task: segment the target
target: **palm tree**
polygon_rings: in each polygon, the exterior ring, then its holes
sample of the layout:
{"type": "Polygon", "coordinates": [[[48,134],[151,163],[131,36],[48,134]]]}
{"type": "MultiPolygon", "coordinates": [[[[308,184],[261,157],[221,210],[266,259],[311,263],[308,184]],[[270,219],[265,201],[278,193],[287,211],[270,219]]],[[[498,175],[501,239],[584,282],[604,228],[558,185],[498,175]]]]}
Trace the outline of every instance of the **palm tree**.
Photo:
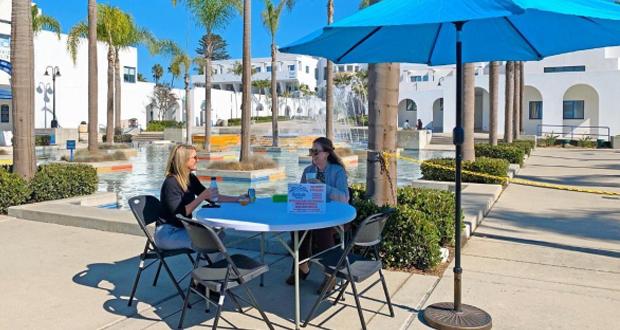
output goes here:
{"type": "Polygon", "coordinates": [[[173,87],[174,85],[174,81],[175,81],[177,77],[181,75],[180,67],[179,66],[175,67],[169,66],[167,70],[171,75],[171,81],[170,86],[173,87]]]}
{"type": "Polygon", "coordinates": [[[519,121],[520,133],[523,133],[523,102],[524,94],[523,96],[525,84],[524,79],[524,63],[522,60],[520,63],[519,61],[520,71],[519,69],[520,77],[520,87],[519,85],[520,92],[520,96],[518,101],[520,110],[519,121]]]}
{"type": "Polygon", "coordinates": [[[475,92],[475,65],[472,63],[466,63],[464,66],[463,91],[464,91],[463,106],[463,119],[464,139],[462,147],[464,161],[475,161],[474,140],[475,92]]]}
{"type": "Polygon", "coordinates": [[[520,137],[520,121],[519,119],[521,115],[520,101],[521,97],[521,89],[520,91],[521,83],[520,84],[521,75],[520,73],[521,69],[520,62],[515,62],[514,67],[514,91],[513,95],[514,99],[513,107],[513,139],[517,141],[520,137]]]}
{"type": "Polygon", "coordinates": [[[251,0],[244,0],[243,5],[243,45],[242,64],[243,68],[242,79],[242,110],[241,133],[241,139],[240,162],[248,162],[250,157],[250,149],[251,95],[251,73],[252,69],[251,64],[251,0]]]}
{"type": "Polygon", "coordinates": [[[229,59],[230,57],[227,51],[227,42],[219,34],[213,33],[210,39],[211,40],[210,51],[209,50],[209,46],[206,41],[209,39],[209,35],[203,35],[199,41],[199,46],[196,50],[196,53],[204,58],[205,54],[209,56],[212,61],[223,60],[229,59]]]}
{"type": "MultiPolygon", "coordinates": [[[[198,22],[203,25],[206,31],[206,36],[204,37],[205,47],[204,57],[205,61],[205,68],[204,72],[205,78],[205,131],[204,150],[210,152],[211,148],[210,144],[211,132],[211,121],[212,103],[211,99],[212,79],[212,73],[211,64],[213,57],[214,42],[216,41],[214,32],[218,29],[225,27],[233,16],[236,10],[241,8],[240,0],[184,0],[188,8],[192,13],[198,22]]],[[[176,4],[177,0],[172,0],[173,4],[176,4]]]]}
{"type": "MultiPolygon", "coordinates": [[[[334,137],[333,120],[333,102],[333,95],[334,81],[333,64],[330,60],[326,60],[326,125],[326,137],[333,141],[334,137]]],[[[327,25],[332,24],[334,19],[334,0],[327,0],[327,25]]]]}
{"type": "Polygon", "coordinates": [[[87,26],[88,48],[88,149],[90,153],[95,153],[98,149],[98,75],[97,52],[97,5],[96,0],[88,0],[88,21],[87,26]]]}
{"type": "Polygon", "coordinates": [[[272,122],[272,146],[277,147],[279,143],[278,136],[278,110],[277,87],[277,75],[276,64],[277,58],[276,35],[279,25],[280,16],[285,6],[291,11],[295,3],[295,0],[278,0],[278,2],[274,2],[273,0],[264,0],[265,5],[265,9],[262,13],[263,24],[269,31],[271,38],[271,100],[272,122]]]}
{"type": "Polygon", "coordinates": [[[499,68],[500,62],[494,61],[489,63],[489,97],[490,101],[489,134],[489,143],[492,145],[497,145],[497,129],[498,107],[498,102],[499,74],[499,68]]]}
{"type": "Polygon", "coordinates": [[[352,86],[352,92],[356,95],[355,104],[355,108],[361,110],[359,111],[355,110],[357,125],[362,127],[363,120],[362,122],[360,116],[364,115],[363,110],[363,105],[367,104],[368,90],[368,72],[365,70],[361,70],[355,73],[352,86]]]}
{"type": "Polygon", "coordinates": [[[152,75],[155,81],[155,85],[159,85],[159,80],[163,75],[164,74],[164,70],[162,66],[158,63],[154,65],[153,65],[151,69],[152,75]]]}
{"type": "Polygon", "coordinates": [[[12,0],[10,57],[13,69],[11,82],[12,102],[13,142],[13,171],[23,178],[30,179],[34,176],[36,164],[34,141],[34,63],[33,26],[30,0],[12,0]]]}
{"type": "MultiPolygon", "coordinates": [[[[260,80],[252,81],[252,86],[258,90],[259,96],[264,95],[266,99],[267,97],[267,91],[271,88],[272,84],[270,80],[264,79],[266,80],[260,80]]],[[[272,107],[272,112],[273,114],[274,110],[272,107]]],[[[258,116],[258,113],[255,115],[258,116]]],[[[260,103],[260,99],[259,97],[259,101],[260,103]]],[[[277,115],[277,110],[276,113],[277,115]]]]}
{"type": "Polygon", "coordinates": [[[56,33],[58,39],[60,40],[61,36],[61,27],[59,22],[54,18],[50,16],[40,13],[37,5],[33,4],[31,8],[32,22],[33,30],[33,34],[35,35],[42,30],[49,30],[56,33]]]}
{"type": "Polygon", "coordinates": [[[505,114],[504,137],[504,142],[509,143],[513,142],[513,133],[512,131],[513,125],[512,121],[513,117],[513,106],[514,98],[513,100],[514,86],[514,62],[510,61],[506,61],[506,78],[505,91],[505,114]]]}

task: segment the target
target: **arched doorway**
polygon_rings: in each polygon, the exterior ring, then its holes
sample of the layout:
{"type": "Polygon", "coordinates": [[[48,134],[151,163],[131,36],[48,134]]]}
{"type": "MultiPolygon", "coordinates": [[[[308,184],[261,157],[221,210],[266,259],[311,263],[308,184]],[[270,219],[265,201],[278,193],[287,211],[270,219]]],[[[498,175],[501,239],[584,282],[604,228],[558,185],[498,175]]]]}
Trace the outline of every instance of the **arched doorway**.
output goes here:
{"type": "Polygon", "coordinates": [[[592,86],[584,84],[578,84],[568,88],[563,97],[563,123],[564,127],[563,132],[567,138],[576,139],[582,138],[588,136],[595,140],[598,138],[598,134],[604,133],[596,127],[587,127],[590,126],[599,126],[599,97],[597,92],[592,86]]]}
{"type": "Polygon", "coordinates": [[[432,131],[435,132],[443,132],[443,106],[444,100],[443,98],[439,98],[433,102],[433,112],[432,131]]]}
{"type": "Polygon", "coordinates": [[[524,86],[523,99],[523,110],[521,114],[521,128],[524,134],[533,135],[537,135],[539,131],[539,127],[542,123],[543,113],[543,105],[542,94],[536,87],[527,85],[524,86]]]}
{"type": "Polygon", "coordinates": [[[409,99],[403,99],[398,106],[398,112],[397,121],[398,127],[403,127],[404,123],[408,120],[410,127],[415,127],[417,120],[417,104],[413,100],[409,99]]]}
{"type": "Polygon", "coordinates": [[[475,90],[474,116],[474,132],[488,132],[489,130],[490,104],[489,101],[490,100],[488,91],[480,87],[476,87],[475,90]]]}

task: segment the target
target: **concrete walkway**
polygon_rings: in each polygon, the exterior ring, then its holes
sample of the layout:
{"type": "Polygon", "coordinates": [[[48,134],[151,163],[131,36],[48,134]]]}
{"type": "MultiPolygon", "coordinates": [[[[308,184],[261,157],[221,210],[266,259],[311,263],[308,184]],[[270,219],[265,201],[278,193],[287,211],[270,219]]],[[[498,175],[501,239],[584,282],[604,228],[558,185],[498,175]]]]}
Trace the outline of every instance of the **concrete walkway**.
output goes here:
{"type": "MultiPolygon", "coordinates": [[[[514,185],[508,187],[463,250],[463,302],[483,308],[492,315],[495,329],[618,329],[617,313],[620,309],[620,198],[514,185]]],[[[620,191],[620,152],[610,150],[538,149],[519,173],[519,177],[546,182],[591,187],[603,190],[620,191]]],[[[425,304],[453,300],[453,279],[450,267],[425,304]]],[[[414,315],[407,329],[427,328],[420,320],[422,315],[414,315]]]]}

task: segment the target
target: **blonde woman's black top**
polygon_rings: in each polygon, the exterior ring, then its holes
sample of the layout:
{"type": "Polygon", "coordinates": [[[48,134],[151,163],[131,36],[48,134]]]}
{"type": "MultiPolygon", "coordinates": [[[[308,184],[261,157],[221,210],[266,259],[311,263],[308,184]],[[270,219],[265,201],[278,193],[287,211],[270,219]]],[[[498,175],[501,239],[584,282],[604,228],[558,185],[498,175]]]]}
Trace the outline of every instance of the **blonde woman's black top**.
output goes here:
{"type": "Polygon", "coordinates": [[[160,199],[162,203],[162,208],[160,212],[160,218],[156,225],[167,224],[181,228],[183,227],[182,223],[176,218],[177,213],[187,217],[191,217],[191,214],[185,214],[185,207],[189,204],[200,194],[206,189],[194,174],[190,174],[189,182],[187,191],[183,191],[180,185],[174,176],[167,176],[161,188],[160,199]]]}

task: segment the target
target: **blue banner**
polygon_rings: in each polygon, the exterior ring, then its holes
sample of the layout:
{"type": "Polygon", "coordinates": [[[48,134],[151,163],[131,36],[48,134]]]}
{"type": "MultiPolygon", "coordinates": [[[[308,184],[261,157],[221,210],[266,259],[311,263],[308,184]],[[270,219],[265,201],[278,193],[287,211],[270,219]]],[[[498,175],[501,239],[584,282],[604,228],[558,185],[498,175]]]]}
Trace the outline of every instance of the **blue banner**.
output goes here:
{"type": "Polygon", "coordinates": [[[12,73],[12,66],[10,62],[4,60],[0,60],[0,71],[3,71],[9,74],[10,76],[12,73]]]}

